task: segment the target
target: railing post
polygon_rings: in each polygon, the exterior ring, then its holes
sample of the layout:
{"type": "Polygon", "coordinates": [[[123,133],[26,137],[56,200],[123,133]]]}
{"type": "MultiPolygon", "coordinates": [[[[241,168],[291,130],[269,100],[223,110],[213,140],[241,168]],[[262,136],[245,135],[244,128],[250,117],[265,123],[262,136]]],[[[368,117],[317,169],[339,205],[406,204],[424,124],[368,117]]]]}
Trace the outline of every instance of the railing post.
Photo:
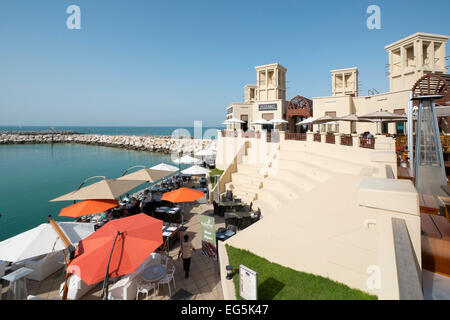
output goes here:
{"type": "Polygon", "coordinates": [[[313,142],[314,138],[314,132],[312,132],[308,131],[306,134],[306,141],[309,142],[313,142]]]}
{"type": "Polygon", "coordinates": [[[351,135],[352,139],[352,146],[355,148],[359,148],[360,146],[360,142],[359,135],[357,134],[353,134],[351,135]]]}

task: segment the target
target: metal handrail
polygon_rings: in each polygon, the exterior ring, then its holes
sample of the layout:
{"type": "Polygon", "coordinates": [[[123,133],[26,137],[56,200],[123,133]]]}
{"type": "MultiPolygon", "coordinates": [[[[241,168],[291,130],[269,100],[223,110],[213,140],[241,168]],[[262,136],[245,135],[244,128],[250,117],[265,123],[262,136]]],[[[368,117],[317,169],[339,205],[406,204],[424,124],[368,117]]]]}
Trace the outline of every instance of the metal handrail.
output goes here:
{"type": "Polygon", "coordinates": [[[138,166],[133,166],[125,170],[121,176],[124,176],[129,170],[140,167],[140,168],[145,169],[145,166],[143,165],[136,165],[138,166]]]}
{"type": "Polygon", "coordinates": [[[95,176],[91,177],[83,181],[77,189],[77,190],[81,189],[81,188],[84,184],[90,180],[97,178],[104,178],[102,179],[106,180],[106,176],[95,176]]]}

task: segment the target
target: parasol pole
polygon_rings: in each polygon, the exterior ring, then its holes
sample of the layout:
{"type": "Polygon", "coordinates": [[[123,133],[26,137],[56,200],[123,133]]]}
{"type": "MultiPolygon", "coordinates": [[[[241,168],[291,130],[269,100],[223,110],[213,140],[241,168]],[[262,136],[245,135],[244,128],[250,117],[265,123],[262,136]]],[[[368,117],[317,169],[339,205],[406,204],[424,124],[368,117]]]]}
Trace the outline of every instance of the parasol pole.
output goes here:
{"type": "Polygon", "coordinates": [[[120,234],[120,231],[117,231],[110,254],[107,266],[105,278],[104,279],[102,292],[101,297],[104,300],[108,300],[108,288],[109,274],[109,270],[111,259],[114,249],[117,238],[120,234]]]}
{"type": "MultiPolygon", "coordinates": [[[[61,239],[68,250],[70,254],[69,260],[67,261],[66,266],[66,270],[68,266],[74,258],[75,250],[74,246],[71,243],[66,236],[63,231],[55,221],[50,214],[48,217],[48,221],[60,238],[61,239]]],[[[64,284],[63,295],[62,300],[67,300],[68,288],[68,284],[67,286],[68,278],[72,275],[66,271],[65,273],[65,279],[64,284]]]]}

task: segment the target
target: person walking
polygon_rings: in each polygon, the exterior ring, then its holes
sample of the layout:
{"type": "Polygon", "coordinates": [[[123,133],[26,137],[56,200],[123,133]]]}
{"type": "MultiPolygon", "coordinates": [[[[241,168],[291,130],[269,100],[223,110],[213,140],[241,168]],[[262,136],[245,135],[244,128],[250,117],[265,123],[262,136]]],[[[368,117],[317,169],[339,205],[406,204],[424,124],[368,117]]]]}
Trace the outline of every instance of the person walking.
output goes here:
{"type": "Polygon", "coordinates": [[[191,245],[193,244],[189,241],[189,237],[186,233],[186,235],[184,235],[184,242],[181,244],[179,254],[178,252],[178,257],[179,259],[180,255],[182,256],[183,264],[183,269],[185,273],[185,279],[189,278],[190,264],[191,263],[192,251],[196,251],[196,249],[191,245]]]}

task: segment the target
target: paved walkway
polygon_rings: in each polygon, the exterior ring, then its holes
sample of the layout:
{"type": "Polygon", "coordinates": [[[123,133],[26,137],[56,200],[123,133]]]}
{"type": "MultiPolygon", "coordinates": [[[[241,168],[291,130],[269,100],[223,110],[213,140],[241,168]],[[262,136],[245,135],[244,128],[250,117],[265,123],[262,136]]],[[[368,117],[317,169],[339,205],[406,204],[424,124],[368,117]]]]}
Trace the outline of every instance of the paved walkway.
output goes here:
{"type": "MultiPolygon", "coordinates": [[[[177,259],[179,248],[179,244],[168,253],[172,259],[168,262],[168,267],[175,266],[176,269],[174,277],[175,279],[176,289],[171,291],[173,296],[179,289],[183,289],[193,294],[192,299],[199,300],[223,300],[223,295],[220,280],[219,263],[203,255],[201,251],[201,236],[199,216],[203,214],[209,215],[213,215],[213,206],[209,204],[196,205],[186,206],[185,225],[189,229],[185,230],[192,240],[192,245],[198,250],[192,255],[190,276],[187,280],[184,277],[183,267],[181,258],[177,259]]],[[[60,285],[64,280],[64,269],[62,269],[43,281],[39,282],[31,280],[27,280],[28,290],[29,294],[48,299],[60,297],[59,292],[60,285]]],[[[83,300],[96,300],[100,299],[102,288],[102,282],[81,298],[83,300]]],[[[160,286],[160,293],[155,297],[149,297],[149,299],[165,300],[170,299],[167,285],[160,286]]],[[[224,222],[222,218],[216,216],[216,229],[224,226],[224,222]]],[[[8,288],[6,282],[2,291],[3,299],[6,299],[6,292],[8,288]]],[[[145,295],[140,294],[140,299],[144,299],[145,295]]]]}

